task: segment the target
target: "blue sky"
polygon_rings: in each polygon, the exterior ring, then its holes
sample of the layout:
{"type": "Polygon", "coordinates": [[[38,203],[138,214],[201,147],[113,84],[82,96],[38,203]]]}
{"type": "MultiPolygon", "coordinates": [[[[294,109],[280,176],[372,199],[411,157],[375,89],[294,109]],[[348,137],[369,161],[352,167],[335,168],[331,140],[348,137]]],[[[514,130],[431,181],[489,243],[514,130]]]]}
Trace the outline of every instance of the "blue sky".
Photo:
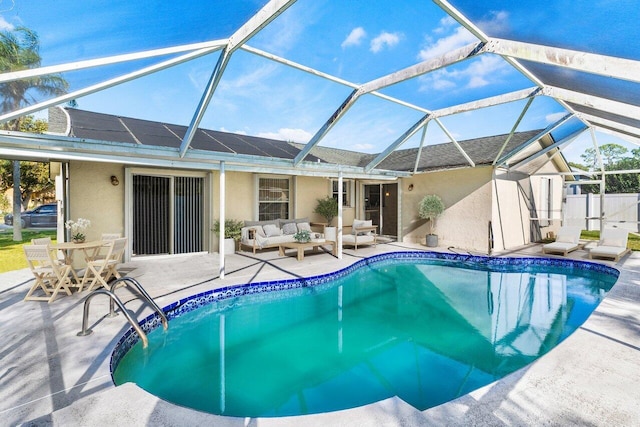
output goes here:
{"type": "MultiPolygon", "coordinates": [[[[406,0],[401,3],[378,0],[358,1],[300,0],[249,41],[249,45],[354,83],[363,83],[477,40],[433,3],[422,0],[406,0]]],[[[23,25],[39,33],[44,66],[143,50],[226,38],[261,7],[265,1],[154,1],[0,0],[0,29],[10,29],[23,25]]],[[[348,95],[352,89],[242,51],[234,54],[200,127],[302,142],[309,140],[348,95]]],[[[632,0],[556,1],[541,3],[531,0],[497,1],[457,0],[452,3],[489,35],[636,59],[640,58],[639,8],[632,0]]],[[[218,56],[214,54],[77,100],[80,109],[188,125],[218,56]]],[[[437,109],[534,86],[498,56],[484,55],[384,89],[380,92],[426,109],[437,109]]],[[[370,96],[364,96],[323,140],[322,145],[379,153],[421,117],[422,113],[370,96]]],[[[526,102],[521,101],[489,109],[441,119],[458,140],[509,132],[526,102]]],[[[166,58],[160,58],[64,74],[74,90],[126,73],[166,58]]],[[[523,130],[543,128],[565,114],[564,109],[551,99],[537,97],[518,129],[523,130]]],[[[579,154],[592,143],[587,132],[564,152],[570,160],[579,161],[579,154]]],[[[430,144],[448,141],[438,127],[430,124],[426,143],[430,144]]],[[[635,147],[611,136],[598,134],[599,143],[616,142],[635,147]]],[[[417,146],[419,137],[415,137],[403,147],[417,146]]]]}

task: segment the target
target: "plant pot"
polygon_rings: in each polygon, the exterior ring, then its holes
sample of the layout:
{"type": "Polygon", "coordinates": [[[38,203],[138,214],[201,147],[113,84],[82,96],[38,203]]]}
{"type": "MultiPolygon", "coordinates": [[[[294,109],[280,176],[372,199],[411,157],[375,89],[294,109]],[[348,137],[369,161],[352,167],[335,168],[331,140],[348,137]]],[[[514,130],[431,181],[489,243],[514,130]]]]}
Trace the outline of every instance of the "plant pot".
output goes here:
{"type": "Polygon", "coordinates": [[[426,237],[426,246],[429,247],[437,247],[438,245],[438,236],[434,234],[427,234],[426,237]]]}
{"type": "Polygon", "coordinates": [[[338,242],[337,241],[337,227],[325,227],[324,230],[324,237],[326,241],[338,242]]]}
{"type": "Polygon", "coordinates": [[[224,251],[225,255],[232,254],[236,253],[235,252],[236,246],[235,240],[230,238],[226,238],[228,239],[224,239],[224,251]]]}

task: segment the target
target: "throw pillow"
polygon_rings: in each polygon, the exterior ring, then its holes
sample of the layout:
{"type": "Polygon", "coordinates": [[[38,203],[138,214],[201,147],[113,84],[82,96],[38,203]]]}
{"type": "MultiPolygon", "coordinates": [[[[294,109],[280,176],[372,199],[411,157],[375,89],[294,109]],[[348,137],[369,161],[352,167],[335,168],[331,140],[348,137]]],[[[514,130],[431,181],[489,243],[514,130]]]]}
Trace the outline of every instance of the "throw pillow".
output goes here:
{"type": "Polygon", "coordinates": [[[284,235],[292,235],[296,233],[298,231],[297,226],[295,222],[289,222],[291,223],[287,223],[283,224],[282,229],[284,235]]]}
{"type": "MultiPolygon", "coordinates": [[[[354,219],[352,227],[352,232],[350,233],[356,235],[356,229],[362,227],[371,227],[372,225],[372,220],[360,220],[354,219]]],[[[371,232],[369,231],[361,231],[357,233],[359,234],[357,235],[364,235],[371,234],[371,232]]]]}
{"type": "Polygon", "coordinates": [[[297,226],[298,231],[307,231],[311,232],[310,224],[308,222],[304,222],[302,223],[298,223],[297,226]]]}
{"type": "Polygon", "coordinates": [[[272,224],[265,224],[263,227],[266,237],[271,237],[278,236],[282,235],[282,230],[277,227],[276,225],[272,224]]]}

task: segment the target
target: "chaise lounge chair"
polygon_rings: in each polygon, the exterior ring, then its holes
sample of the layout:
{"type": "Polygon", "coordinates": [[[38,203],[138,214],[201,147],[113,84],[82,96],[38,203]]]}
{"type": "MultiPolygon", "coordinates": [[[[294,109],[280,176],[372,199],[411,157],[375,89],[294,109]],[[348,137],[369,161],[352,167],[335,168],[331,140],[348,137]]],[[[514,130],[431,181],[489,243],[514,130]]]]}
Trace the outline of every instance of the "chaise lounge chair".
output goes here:
{"type": "Polygon", "coordinates": [[[630,249],[627,248],[628,235],[628,231],[623,229],[604,229],[601,238],[596,247],[590,249],[589,258],[593,260],[593,257],[609,258],[613,258],[614,262],[618,262],[621,257],[630,252],[630,249]]]}
{"type": "Polygon", "coordinates": [[[568,253],[580,248],[584,245],[579,242],[581,231],[581,227],[577,226],[562,226],[558,232],[555,242],[543,245],[542,250],[543,254],[554,253],[566,256],[568,253]]]}

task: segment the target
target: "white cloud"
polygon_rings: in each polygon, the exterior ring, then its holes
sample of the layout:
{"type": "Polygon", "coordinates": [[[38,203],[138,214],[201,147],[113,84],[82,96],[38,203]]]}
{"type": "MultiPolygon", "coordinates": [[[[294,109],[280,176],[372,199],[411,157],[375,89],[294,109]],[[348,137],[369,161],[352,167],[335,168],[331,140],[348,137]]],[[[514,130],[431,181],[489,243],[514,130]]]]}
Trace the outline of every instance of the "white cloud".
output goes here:
{"type": "Polygon", "coordinates": [[[302,129],[281,128],[276,132],[265,132],[257,133],[259,137],[274,139],[279,140],[291,141],[301,143],[306,143],[312,138],[312,134],[302,129]]]}
{"type": "Polygon", "coordinates": [[[355,27],[350,33],[344,41],[342,42],[341,47],[344,48],[351,46],[355,46],[361,44],[363,38],[366,37],[366,31],[361,27],[355,27]]]}
{"type": "Polygon", "coordinates": [[[385,46],[390,48],[398,44],[400,40],[400,33],[393,33],[383,32],[371,41],[370,50],[374,53],[376,53],[383,49],[385,46]]]}
{"type": "Polygon", "coordinates": [[[566,112],[556,112],[558,113],[554,113],[546,115],[545,118],[546,123],[550,124],[556,122],[566,115],[566,112]]]}
{"type": "Polygon", "coordinates": [[[4,19],[1,15],[0,18],[0,31],[10,31],[14,30],[15,27],[4,19]]]}
{"type": "MultiPolygon", "coordinates": [[[[432,43],[431,43],[419,52],[418,57],[421,60],[425,60],[445,53],[473,42],[478,39],[462,26],[456,28],[454,33],[448,36],[439,39],[432,43]]],[[[441,26],[435,31],[444,30],[441,26]]]]}
{"type": "Polygon", "coordinates": [[[225,128],[226,127],[221,127],[220,130],[221,132],[225,132],[230,133],[242,135],[247,135],[247,132],[243,130],[230,131],[225,128]]]}
{"type": "Polygon", "coordinates": [[[500,78],[511,69],[506,62],[497,56],[493,56],[483,55],[472,61],[466,68],[449,70],[447,69],[441,69],[437,71],[421,77],[421,91],[436,90],[440,91],[447,90],[451,90],[458,87],[467,88],[476,88],[485,86],[500,78]]]}
{"type": "Polygon", "coordinates": [[[456,21],[451,16],[447,15],[447,16],[442,18],[439,22],[440,26],[432,31],[436,34],[444,33],[449,28],[455,25],[456,21]]]}

